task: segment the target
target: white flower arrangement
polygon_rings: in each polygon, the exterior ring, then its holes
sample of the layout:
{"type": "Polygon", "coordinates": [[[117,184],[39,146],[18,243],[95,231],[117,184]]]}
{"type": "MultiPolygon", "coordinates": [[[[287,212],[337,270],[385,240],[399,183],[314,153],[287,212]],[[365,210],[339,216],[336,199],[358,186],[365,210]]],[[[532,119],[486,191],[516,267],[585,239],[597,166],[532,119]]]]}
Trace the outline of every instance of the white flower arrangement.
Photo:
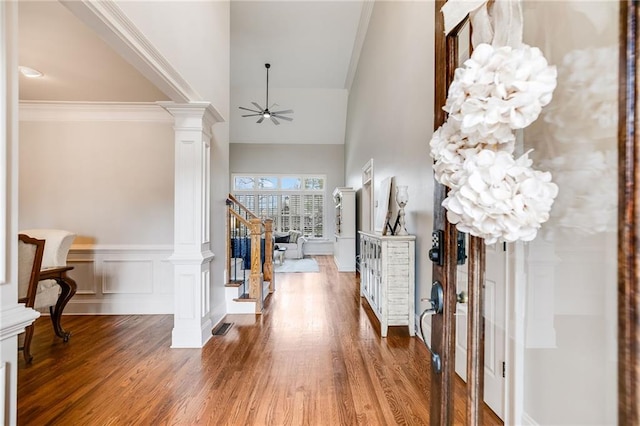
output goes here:
{"type": "MultiPolygon", "coordinates": [[[[485,144],[475,143],[471,142],[468,138],[460,133],[460,128],[458,122],[454,120],[449,120],[442,125],[434,134],[430,142],[431,150],[431,156],[435,159],[434,172],[437,181],[453,189],[459,188],[459,182],[463,175],[463,165],[466,159],[478,154],[484,148],[485,144]]],[[[512,153],[514,149],[514,141],[493,145],[491,149],[512,153]]]]}
{"type": "Polygon", "coordinates": [[[484,149],[474,156],[470,156],[463,164],[464,172],[460,187],[450,191],[443,204],[447,211],[447,217],[450,222],[457,225],[459,230],[485,239],[486,244],[492,244],[501,239],[508,242],[520,241],[531,241],[535,236],[542,223],[548,219],[553,201],[558,192],[558,186],[551,182],[551,173],[533,170],[527,153],[516,160],[512,155],[504,151],[495,151],[484,149]]]}
{"type": "Polygon", "coordinates": [[[484,43],[477,46],[469,59],[465,61],[463,67],[456,69],[453,82],[449,88],[447,101],[443,109],[449,113],[449,118],[460,122],[460,131],[470,139],[489,144],[503,143],[515,140],[512,130],[525,128],[538,118],[542,110],[550,101],[556,85],[557,72],[555,67],[549,65],[539,49],[524,44],[517,49],[509,46],[497,47],[484,43]]]}
{"type": "Polygon", "coordinates": [[[537,119],[543,109],[550,101],[556,85],[556,68],[549,65],[539,49],[525,45],[518,48],[502,47],[479,44],[462,68],[456,70],[444,110],[449,113],[448,121],[434,133],[430,143],[432,157],[435,161],[434,174],[437,181],[451,189],[443,204],[447,211],[447,219],[460,230],[485,239],[485,243],[492,244],[501,239],[510,242],[518,240],[527,241],[534,239],[542,223],[548,220],[552,204],[558,193],[558,188],[551,180],[551,173],[533,170],[527,153],[516,160],[513,156],[515,141],[514,130],[524,128],[537,119]]]}

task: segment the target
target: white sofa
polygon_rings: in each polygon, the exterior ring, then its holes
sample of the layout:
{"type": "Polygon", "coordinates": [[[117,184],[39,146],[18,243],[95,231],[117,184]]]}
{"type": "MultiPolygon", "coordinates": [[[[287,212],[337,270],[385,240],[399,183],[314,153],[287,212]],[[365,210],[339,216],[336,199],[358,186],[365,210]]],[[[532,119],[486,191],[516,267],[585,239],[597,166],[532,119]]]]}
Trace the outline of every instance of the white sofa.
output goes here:
{"type": "Polygon", "coordinates": [[[274,240],[274,250],[276,245],[280,248],[286,248],[285,258],[294,259],[300,259],[304,257],[304,244],[306,240],[301,231],[293,230],[286,232],[273,232],[274,240]]]}

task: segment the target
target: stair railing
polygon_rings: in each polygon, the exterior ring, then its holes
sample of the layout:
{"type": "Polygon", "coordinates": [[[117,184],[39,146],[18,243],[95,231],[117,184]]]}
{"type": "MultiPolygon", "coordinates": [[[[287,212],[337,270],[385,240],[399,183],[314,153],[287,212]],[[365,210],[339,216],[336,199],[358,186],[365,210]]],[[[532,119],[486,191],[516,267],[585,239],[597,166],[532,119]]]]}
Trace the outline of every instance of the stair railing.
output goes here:
{"type": "Polygon", "coordinates": [[[269,282],[269,293],[273,292],[275,288],[273,269],[273,219],[262,220],[254,213],[248,209],[230,194],[227,200],[227,261],[226,270],[229,286],[242,287],[240,299],[256,301],[256,312],[262,312],[262,303],[264,299],[263,286],[264,281],[269,282]]]}

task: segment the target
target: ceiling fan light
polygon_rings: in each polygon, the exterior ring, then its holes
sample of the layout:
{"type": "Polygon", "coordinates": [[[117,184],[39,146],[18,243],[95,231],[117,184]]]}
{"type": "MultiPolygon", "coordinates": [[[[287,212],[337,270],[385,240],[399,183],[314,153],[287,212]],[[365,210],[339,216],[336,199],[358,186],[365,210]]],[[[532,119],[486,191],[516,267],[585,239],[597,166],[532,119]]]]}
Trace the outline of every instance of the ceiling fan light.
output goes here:
{"type": "Polygon", "coordinates": [[[270,118],[271,114],[269,112],[265,111],[263,114],[263,117],[266,118],[270,118]]]}
{"type": "Polygon", "coordinates": [[[21,73],[26,77],[31,78],[35,78],[42,77],[43,73],[35,69],[29,67],[23,66],[19,66],[18,68],[21,73]]]}

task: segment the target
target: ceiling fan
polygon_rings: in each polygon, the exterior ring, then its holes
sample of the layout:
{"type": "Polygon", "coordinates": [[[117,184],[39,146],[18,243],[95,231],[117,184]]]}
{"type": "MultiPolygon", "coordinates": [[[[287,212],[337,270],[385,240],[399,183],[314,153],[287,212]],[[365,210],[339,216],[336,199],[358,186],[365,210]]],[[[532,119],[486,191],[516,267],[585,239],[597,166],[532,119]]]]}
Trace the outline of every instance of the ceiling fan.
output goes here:
{"type": "Polygon", "coordinates": [[[293,110],[271,111],[269,109],[269,72],[270,64],[266,62],[265,66],[267,74],[266,79],[266,100],[264,109],[256,102],[250,102],[258,109],[256,110],[252,109],[243,107],[239,107],[239,109],[249,111],[254,114],[250,114],[242,115],[242,117],[252,117],[257,116],[261,117],[257,120],[257,123],[262,123],[265,118],[270,118],[274,124],[279,125],[280,123],[278,119],[289,121],[293,121],[293,118],[280,115],[283,114],[289,114],[294,112],[293,110]]]}

